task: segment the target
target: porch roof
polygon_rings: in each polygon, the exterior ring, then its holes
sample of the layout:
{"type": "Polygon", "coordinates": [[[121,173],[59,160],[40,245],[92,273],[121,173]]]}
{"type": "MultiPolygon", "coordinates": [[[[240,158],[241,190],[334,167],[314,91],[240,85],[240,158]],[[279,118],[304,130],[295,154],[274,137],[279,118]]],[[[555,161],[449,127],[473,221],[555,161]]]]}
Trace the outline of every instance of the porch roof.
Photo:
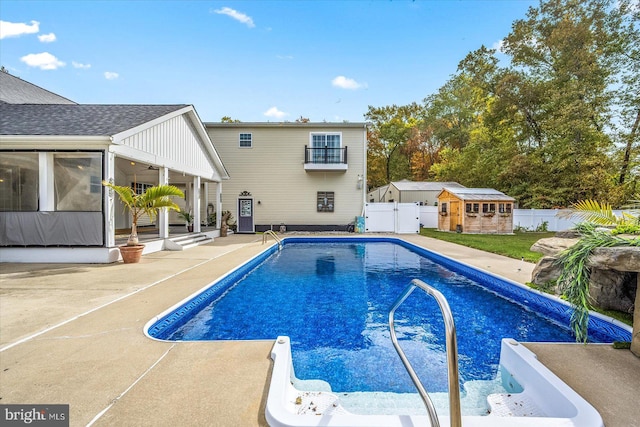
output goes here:
{"type": "Polygon", "coordinates": [[[108,136],[112,136],[130,129],[189,106],[185,104],[175,105],[129,105],[117,104],[113,105],[93,104],[16,104],[0,103],[0,135],[13,135],[108,136]]]}

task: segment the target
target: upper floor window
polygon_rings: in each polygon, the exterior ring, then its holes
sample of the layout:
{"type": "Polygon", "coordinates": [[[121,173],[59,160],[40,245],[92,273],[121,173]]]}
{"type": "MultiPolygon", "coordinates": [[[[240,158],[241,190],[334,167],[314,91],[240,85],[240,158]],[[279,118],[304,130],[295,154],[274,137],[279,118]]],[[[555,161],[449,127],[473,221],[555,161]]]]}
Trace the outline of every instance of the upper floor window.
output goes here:
{"type": "Polygon", "coordinates": [[[239,147],[242,148],[251,148],[252,146],[252,134],[250,133],[240,133],[239,136],[239,147]]]}
{"type": "Polygon", "coordinates": [[[341,133],[312,133],[311,136],[312,162],[317,163],[341,163],[341,133]]]}

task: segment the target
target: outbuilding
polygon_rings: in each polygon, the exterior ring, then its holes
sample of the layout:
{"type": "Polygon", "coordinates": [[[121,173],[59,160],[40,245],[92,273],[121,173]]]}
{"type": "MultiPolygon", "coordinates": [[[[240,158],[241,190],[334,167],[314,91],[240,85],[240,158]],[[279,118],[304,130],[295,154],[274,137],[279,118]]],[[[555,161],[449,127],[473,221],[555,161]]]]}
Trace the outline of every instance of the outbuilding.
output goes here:
{"type": "Polygon", "coordinates": [[[438,230],[483,234],[513,234],[513,212],[515,199],[497,190],[488,188],[459,188],[445,187],[438,195],[438,230]]]}
{"type": "Polygon", "coordinates": [[[418,182],[406,180],[400,181],[393,181],[387,185],[370,190],[367,199],[369,203],[387,203],[391,202],[406,203],[418,203],[427,206],[435,206],[437,201],[437,196],[444,187],[457,188],[466,188],[457,182],[436,182],[428,181],[418,182]]]}

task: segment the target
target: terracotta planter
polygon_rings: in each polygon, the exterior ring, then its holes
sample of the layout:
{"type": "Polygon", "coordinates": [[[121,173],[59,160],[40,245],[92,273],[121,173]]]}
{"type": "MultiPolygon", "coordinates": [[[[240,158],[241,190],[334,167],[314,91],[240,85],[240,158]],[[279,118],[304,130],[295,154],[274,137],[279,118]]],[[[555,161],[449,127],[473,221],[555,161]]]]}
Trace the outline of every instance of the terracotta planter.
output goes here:
{"type": "Polygon", "coordinates": [[[119,247],[122,258],[124,263],[139,263],[145,245],[139,244],[140,245],[128,246],[124,245],[119,247]]]}

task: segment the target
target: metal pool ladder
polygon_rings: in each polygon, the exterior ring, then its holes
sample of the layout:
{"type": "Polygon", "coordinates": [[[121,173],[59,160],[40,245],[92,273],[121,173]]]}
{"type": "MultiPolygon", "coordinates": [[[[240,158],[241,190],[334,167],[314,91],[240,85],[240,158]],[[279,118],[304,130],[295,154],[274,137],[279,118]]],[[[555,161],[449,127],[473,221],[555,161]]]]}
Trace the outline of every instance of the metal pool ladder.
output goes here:
{"type": "Polygon", "coordinates": [[[389,323],[392,342],[421,397],[428,411],[432,427],[440,427],[435,408],[428,394],[400,346],[397,339],[394,326],[394,315],[396,310],[418,286],[437,301],[443,317],[445,326],[448,375],[448,380],[450,415],[450,427],[462,427],[460,401],[458,356],[455,326],[451,310],[445,297],[437,290],[419,279],[413,279],[394,304],[389,313],[389,323]]]}
{"type": "Polygon", "coordinates": [[[265,244],[268,236],[272,236],[274,239],[278,244],[278,249],[282,249],[282,241],[273,230],[267,230],[263,233],[263,237],[262,244],[265,244]]]}

